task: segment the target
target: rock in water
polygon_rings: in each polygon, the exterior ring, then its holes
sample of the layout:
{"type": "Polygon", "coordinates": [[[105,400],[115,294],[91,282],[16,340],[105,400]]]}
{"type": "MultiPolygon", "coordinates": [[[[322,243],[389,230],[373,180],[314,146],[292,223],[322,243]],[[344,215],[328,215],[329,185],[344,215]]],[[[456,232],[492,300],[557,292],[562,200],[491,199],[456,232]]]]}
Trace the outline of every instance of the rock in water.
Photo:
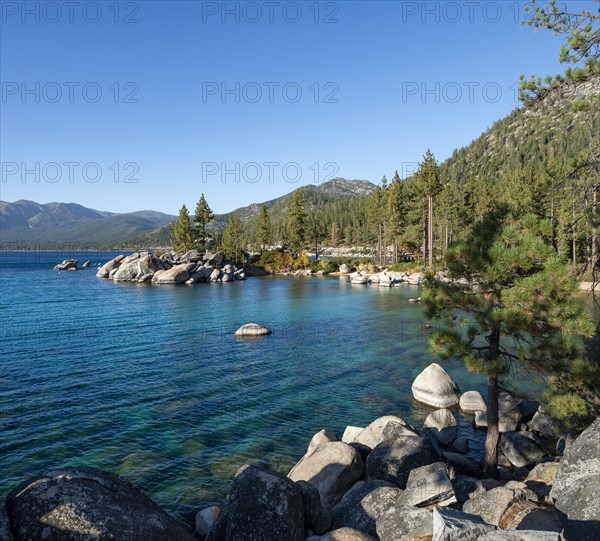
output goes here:
{"type": "Polygon", "coordinates": [[[57,265],[53,268],[53,270],[64,271],[68,270],[77,269],[77,265],[78,261],[74,259],[68,259],[70,260],[65,260],[61,263],[57,265]]]}
{"type": "Polygon", "coordinates": [[[248,323],[241,326],[235,333],[236,336],[260,336],[270,334],[273,332],[271,330],[258,324],[254,323],[248,323]]]}
{"type": "Polygon", "coordinates": [[[424,433],[433,437],[440,443],[443,445],[447,445],[453,442],[457,436],[457,422],[452,412],[447,409],[441,409],[435,411],[428,416],[424,422],[424,433]]]}
{"type": "Polygon", "coordinates": [[[600,419],[596,419],[568,448],[560,463],[556,477],[550,496],[555,499],[555,505],[564,523],[567,539],[571,538],[580,541],[600,540],[600,506],[597,498],[600,492],[600,419]]]}
{"type": "Polygon", "coordinates": [[[420,402],[438,408],[447,408],[455,406],[459,403],[460,392],[457,385],[440,365],[436,363],[432,363],[419,374],[412,385],[412,392],[415,399],[420,402]]]}
{"type": "Polygon", "coordinates": [[[299,487],[287,477],[279,473],[247,465],[239,469],[233,482],[229,501],[226,541],[246,541],[250,540],[271,541],[304,541],[304,517],[302,493],[299,487]]]}
{"type": "Polygon", "coordinates": [[[8,495],[6,502],[12,528],[18,539],[26,539],[52,541],[79,541],[83,539],[131,541],[160,541],[164,540],[193,541],[194,537],[184,524],[175,519],[140,491],[115,474],[91,468],[68,468],[50,472],[22,483],[8,495]]]}
{"type": "Polygon", "coordinates": [[[306,455],[293,467],[288,476],[294,481],[304,480],[316,487],[319,491],[323,505],[329,508],[338,503],[351,486],[361,479],[364,469],[363,463],[358,451],[349,445],[342,442],[332,442],[318,445],[310,455],[306,455]]]}
{"type": "Polygon", "coordinates": [[[379,479],[392,482],[404,490],[410,473],[413,469],[439,461],[440,457],[429,440],[416,436],[402,436],[393,440],[385,440],[374,448],[368,456],[366,466],[368,479],[379,479]]]}
{"type": "Polygon", "coordinates": [[[212,506],[199,511],[196,515],[195,521],[196,531],[201,537],[206,537],[211,531],[221,515],[223,511],[219,506],[212,506]]]}
{"type": "Polygon", "coordinates": [[[481,394],[477,391],[470,390],[464,393],[460,396],[459,406],[462,411],[468,413],[474,413],[478,411],[486,411],[487,407],[485,402],[481,394]]]}

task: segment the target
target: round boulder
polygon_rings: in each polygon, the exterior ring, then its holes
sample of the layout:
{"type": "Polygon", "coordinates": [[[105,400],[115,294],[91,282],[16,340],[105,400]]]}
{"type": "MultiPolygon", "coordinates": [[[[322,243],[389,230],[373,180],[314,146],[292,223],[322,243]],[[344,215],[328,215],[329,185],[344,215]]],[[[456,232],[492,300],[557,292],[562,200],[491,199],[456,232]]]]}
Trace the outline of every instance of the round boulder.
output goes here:
{"type": "Polygon", "coordinates": [[[447,445],[453,442],[457,436],[457,423],[455,418],[451,411],[447,409],[439,409],[430,414],[425,420],[423,427],[424,429],[424,433],[434,437],[437,441],[443,445],[447,445]]]}
{"type": "Polygon", "coordinates": [[[478,411],[486,411],[487,407],[485,402],[482,396],[478,391],[471,390],[462,394],[460,398],[459,405],[460,409],[466,413],[474,413],[478,411]]]}
{"type": "Polygon", "coordinates": [[[438,408],[447,408],[455,406],[459,403],[460,392],[457,385],[440,365],[436,363],[432,363],[419,374],[412,384],[412,392],[415,400],[430,406],[438,408]]]}
{"type": "Polygon", "coordinates": [[[271,334],[273,332],[265,327],[255,323],[249,323],[241,326],[235,333],[236,336],[241,336],[245,337],[250,336],[259,336],[271,334]]]}

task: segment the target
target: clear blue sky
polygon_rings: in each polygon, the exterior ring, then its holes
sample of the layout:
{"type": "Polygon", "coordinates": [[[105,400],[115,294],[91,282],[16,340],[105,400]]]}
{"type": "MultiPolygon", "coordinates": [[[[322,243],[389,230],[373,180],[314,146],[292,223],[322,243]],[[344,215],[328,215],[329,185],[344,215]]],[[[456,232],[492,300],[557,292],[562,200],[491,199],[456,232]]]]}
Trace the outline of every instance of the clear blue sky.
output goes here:
{"type": "Polygon", "coordinates": [[[300,185],[323,181],[329,174],[378,182],[385,173],[390,179],[395,169],[408,171],[429,147],[441,162],[517,106],[514,86],[520,73],[552,74],[562,71],[556,59],[560,41],[548,33],[521,26],[523,2],[391,2],[357,1],[319,2],[254,2],[147,1],[121,2],[117,12],[114,0],[94,3],[83,0],[71,8],[63,2],[2,2],[1,43],[1,199],[74,202],[97,209],[123,212],[149,208],[175,214],[183,202],[192,210],[202,191],[216,213],[283,195],[300,185]],[[296,169],[293,163],[300,165],[302,176],[295,184],[296,169]],[[222,165],[233,171],[221,178],[222,165]],[[123,182],[128,174],[138,182],[123,182]],[[22,176],[23,165],[33,171],[22,176]],[[222,94],[223,85],[234,93],[222,94]]]}

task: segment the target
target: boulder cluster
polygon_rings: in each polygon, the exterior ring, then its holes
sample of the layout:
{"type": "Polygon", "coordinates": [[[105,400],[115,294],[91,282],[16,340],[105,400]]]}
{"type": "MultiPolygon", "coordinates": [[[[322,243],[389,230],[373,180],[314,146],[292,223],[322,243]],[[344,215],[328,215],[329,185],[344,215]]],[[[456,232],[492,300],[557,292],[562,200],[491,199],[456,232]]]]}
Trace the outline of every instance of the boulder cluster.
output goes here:
{"type": "Polygon", "coordinates": [[[500,452],[504,466],[499,480],[487,478],[480,462],[466,453],[466,447],[456,436],[456,422],[451,407],[475,415],[486,403],[476,390],[463,393],[439,365],[432,365],[416,378],[413,390],[420,400],[438,406],[418,429],[394,414],[378,418],[365,427],[348,426],[340,437],[325,428],[313,436],[305,453],[287,475],[251,465],[241,467],[233,479],[227,507],[208,506],[197,513],[194,531],[172,517],[134,487],[114,474],[88,468],[64,469],[31,479],[14,489],[0,505],[0,541],[19,541],[31,539],[74,541],[79,539],[137,541],[378,541],[588,541],[600,539],[600,508],[596,502],[600,489],[600,418],[575,439],[562,446],[560,424],[542,413],[522,401],[505,399],[506,428],[513,428],[512,419],[520,411],[516,429],[503,431],[500,452]]]}
{"type": "MultiPolygon", "coordinates": [[[[71,271],[78,270],[78,260],[74,259],[67,259],[53,267],[53,270],[62,271],[71,271]]],[[[89,267],[91,262],[88,260],[82,264],[81,268],[85,268],[89,267]]]]}
{"type": "Polygon", "coordinates": [[[191,250],[183,254],[168,252],[159,256],[146,252],[136,252],[128,256],[120,255],[101,266],[97,272],[97,276],[111,279],[116,282],[122,281],[158,284],[174,284],[181,283],[192,284],[202,282],[228,282],[245,279],[247,272],[244,268],[239,269],[233,264],[227,261],[223,252],[199,254],[197,250],[191,250]]]}

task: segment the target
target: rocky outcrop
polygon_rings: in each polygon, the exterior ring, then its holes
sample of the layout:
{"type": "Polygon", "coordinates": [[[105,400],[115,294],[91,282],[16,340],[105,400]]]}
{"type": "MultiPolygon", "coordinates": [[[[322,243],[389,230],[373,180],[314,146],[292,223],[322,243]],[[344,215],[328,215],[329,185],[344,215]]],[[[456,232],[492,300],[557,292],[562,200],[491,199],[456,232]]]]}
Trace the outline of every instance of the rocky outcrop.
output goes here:
{"type": "Polygon", "coordinates": [[[248,323],[241,326],[235,333],[236,336],[246,337],[251,336],[261,336],[271,334],[272,332],[271,330],[265,327],[255,323],[248,323]]]}
{"type": "Polygon", "coordinates": [[[412,391],[414,399],[420,402],[436,408],[447,408],[455,406],[459,403],[460,392],[457,385],[440,365],[436,363],[432,363],[417,376],[412,385],[412,391]]]}
{"type": "Polygon", "coordinates": [[[67,259],[69,260],[64,260],[62,263],[58,264],[54,267],[53,266],[53,270],[61,271],[65,271],[76,270],[77,268],[78,261],[75,259],[67,259]]]}
{"type": "Polygon", "coordinates": [[[280,541],[284,539],[291,541],[305,541],[303,500],[300,488],[287,477],[279,473],[252,466],[243,466],[237,473],[232,485],[227,516],[226,541],[245,541],[252,539],[267,541],[280,541]]]}
{"type": "Polygon", "coordinates": [[[404,436],[391,440],[385,440],[377,446],[369,453],[366,464],[366,472],[369,479],[377,479],[392,482],[404,490],[411,470],[438,461],[440,457],[429,440],[416,436],[404,436]]]}
{"type": "Polygon", "coordinates": [[[193,541],[194,537],[185,525],[177,520],[123,479],[112,473],[90,468],[68,468],[51,472],[24,482],[7,496],[6,503],[11,526],[17,540],[78,541],[85,539],[132,541],[160,541],[166,539],[177,541],[193,541]]]}
{"type": "Polygon", "coordinates": [[[597,501],[600,490],[600,419],[597,419],[570,445],[562,459],[550,495],[555,501],[556,508],[561,515],[567,536],[578,541],[588,541],[600,539],[600,506],[597,501]]]}
{"type": "Polygon", "coordinates": [[[365,467],[358,451],[349,445],[342,442],[331,442],[319,445],[308,455],[304,456],[291,470],[288,477],[294,481],[304,480],[310,483],[318,489],[322,501],[325,506],[330,508],[340,501],[342,497],[352,485],[361,479],[365,467]]]}

